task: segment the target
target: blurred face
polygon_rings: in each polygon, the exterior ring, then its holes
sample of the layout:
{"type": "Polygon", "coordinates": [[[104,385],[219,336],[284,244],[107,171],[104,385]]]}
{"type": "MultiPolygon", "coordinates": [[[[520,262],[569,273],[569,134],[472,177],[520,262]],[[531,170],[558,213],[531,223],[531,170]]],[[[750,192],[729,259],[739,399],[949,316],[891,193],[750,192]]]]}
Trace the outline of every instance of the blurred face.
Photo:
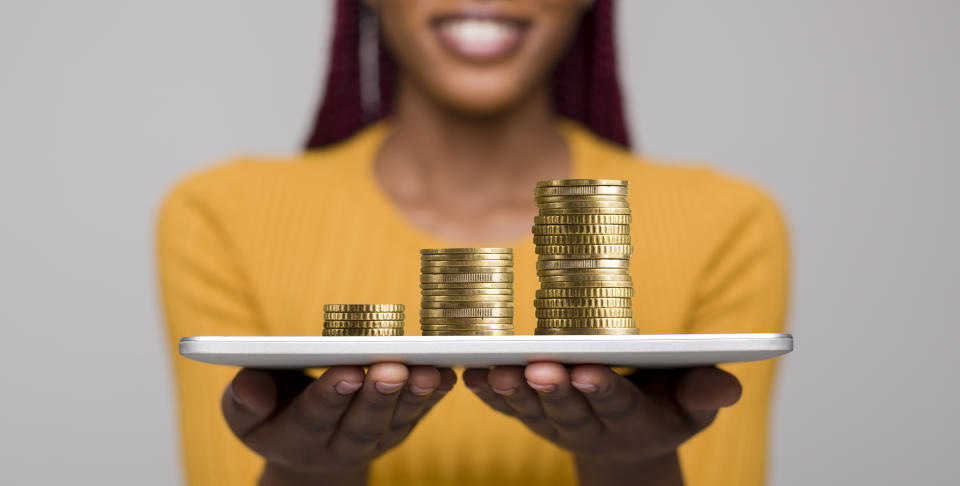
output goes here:
{"type": "Polygon", "coordinates": [[[382,31],[388,46],[399,64],[403,81],[446,110],[473,116],[491,115],[508,111],[537,90],[547,90],[550,75],[577,29],[581,15],[591,2],[580,0],[368,0],[368,4],[379,12],[382,31]]]}

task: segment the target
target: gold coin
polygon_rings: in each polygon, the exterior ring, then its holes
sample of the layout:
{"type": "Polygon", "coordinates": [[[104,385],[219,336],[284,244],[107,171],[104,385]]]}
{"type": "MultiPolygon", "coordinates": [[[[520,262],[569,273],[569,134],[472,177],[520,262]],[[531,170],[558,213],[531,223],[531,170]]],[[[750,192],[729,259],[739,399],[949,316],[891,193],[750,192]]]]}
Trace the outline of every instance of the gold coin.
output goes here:
{"type": "MultiPolygon", "coordinates": [[[[614,196],[602,194],[594,196],[536,196],[532,199],[539,206],[547,204],[584,203],[591,202],[629,203],[626,196],[614,196]]],[[[604,206],[586,206],[589,207],[606,207],[604,206]]],[[[618,208],[624,206],[613,206],[618,208]]]]}
{"type": "MultiPolygon", "coordinates": [[[[535,316],[540,319],[570,319],[593,318],[633,318],[633,312],[631,308],[617,307],[600,307],[598,308],[538,308],[535,312],[535,316]]],[[[580,327],[588,327],[586,326],[577,326],[580,327]]]]}
{"type": "Polygon", "coordinates": [[[557,208],[553,209],[541,207],[539,209],[539,217],[558,216],[569,216],[573,215],[582,216],[598,216],[602,215],[611,216],[631,216],[631,211],[629,207],[611,208],[613,207],[603,208],[590,207],[576,208],[557,208]]]}
{"type": "Polygon", "coordinates": [[[489,331],[422,331],[422,336],[510,336],[514,335],[514,331],[501,331],[491,330],[489,331]]]}
{"type": "Polygon", "coordinates": [[[513,317],[472,318],[453,318],[447,317],[441,318],[425,317],[421,317],[420,321],[421,325],[471,325],[494,324],[513,324],[513,317]]]}
{"type": "Polygon", "coordinates": [[[347,320],[336,320],[330,319],[324,321],[324,328],[338,328],[340,329],[351,328],[404,328],[404,320],[373,320],[369,321],[347,320]]]}
{"type": "Polygon", "coordinates": [[[627,195],[628,189],[626,185],[582,185],[578,186],[551,186],[537,187],[535,190],[535,196],[576,196],[599,195],[627,195]]]}
{"type": "Polygon", "coordinates": [[[420,249],[420,255],[432,255],[455,254],[513,254],[513,248],[443,248],[441,249],[420,249]]]}
{"type": "Polygon", "coordinates": [[[562,276],[581,275],[603,276],[620,275],[630,276],[629,268],[584,268],[582,269],[565,269],[543,270],[537,270],[537,275],[540,277],[562,276]]]}
{"type": "Polygon", "coordinates": [[[632,217],[628,214],[569,214],[565,215],[539,215],[534,217],[534,222],[537,226],[570,225],[628,225],[632,223],[632,217]]]}
{"type": "MultiPolygon", "coordinates": [[[[421,295],[421,302],[444,302],[448,301],[477,302],[487,301],[498,302],[513,301],[513,293],[508,294],[479,294],[457,295],[429,295],[425,294],[421,295]]],[[[493,289],[496,290],[510,290],[508,289],[493,289]]],[[[454,289],[457,290],[464,290],[462,289],[454,289]]]]}
{"type": "Polygon", "coordinates": [[[404,320],[404,313],[400,312],[326,312],[324,316],[325,319],[334,320],[404,320]]]}
{"type": "Polygon", "coordinates": [[[535,335],[632,335],[639,334],[638,328],[536,328],[535,335]]]}
{"type": "Polygon", "coordinates": [[[535,201],[538,205],[550,203],[584,202],[598,202],[602,201],[611,202],[619,202],[628,203],[626,196],[620,195],[580,195],[558,196],[535,196],[535,201]]]}
{"type": "Polygon", "coordinates": [[[328,304],[324,306],[324,312],[404,312],[405,308],[403,304],[328,304]]]}
{"type": "Polygon", "coordinates": [[[539,298],[534,300],[534,306],[539,309],[544,308],[632,308],[632,299],[628,297],[621,297],[617,298],[611,297],[600,297],[582,298],[539,298]]]}
{"type": "Polygon", "coordinates": [[[421,268],[446,267],[513,267],[513,260],[512,259],[494,260],[487,259],[483,260],[441,260],[421,261],[421,268]]]}
{"type": "Polygon", "coordinates": [[[421,274],[459,274],[482,273],[511,273],[515,270],[513,266],[477,267],[457,267],[450,266],[446,267],[421,267],[421,274]]]}
{"type": "Polygon", "coordinates": [[[569,282],[578,282],[589,281],[593,282],[600,281],[624,281],[631,282],[632,278],[629,274],[617,275],[602,275],[580,274],[575,274],[573,275],[566,275],[544,276],[539,277],[540,283],[569,282]]]}
{"type": "Polygon", "coordinates": [[[632,245],[622,244],[613,244],[605,245],[601,244],[599,245],[537,245],[535,252],[540,255],[546,254],[553,255],[580,255],[589,256],[595,259],[602,259],[593,255],[631,255],[634,249],[632,245]]]}
{"type": "Polygon", "coordinates": [[[323,330],[322,336],[403,336],[404,332],[402,328],[392,329],[334,329],[329,328],[323,330]]]}
{"type": "Polygon", "coordinates": [[[563,299],[604,298],[631,298],[635,295],[632,287],[616,288],[611,288],[543,288],[536,290],[535,295],[536,299],[563,299]]]}
{"type": "Polygon", "coordinates": [[[545,225],[537,224],[532,227],[532,231],[534,235],[595,235],[599,234],[604,235],[630,235],[630,224],[561,224],[545,225]]]}
{"type": "Polygon", "coordinates": [[[420,283],[512,283],[514,278],[513,273],[457,273],[449,274],[443,273],[441,274],[421,274],[420,279],[420,283]]]}
{"type": "Polygon", "coordinates": [[[557,180],[548,180],[536,182],[536,188],[564,186],[628,186],[628,180],[598,179],[559,179],[557,180]]]}
{"type": "Polygon", "coordinates": [[[421,295],[421,302],[509,302],[513,302],[513,295],[430,295],[421,295]]]}
{"type": "Polygon", "coordinates": [[[488,307],[513,308],[513,301],[511,300],[499,302],[488,301],[480,302],[473,302],[461,300],[462,301],[450,302],[432,302],[424,301],[420,303],[420,309],[471,309],[477,307],[488,307]]]}
{"type": "Polygon", "coordinates": [[[596,287],[632,287],[633,282],[630,276],[617,275],[613,276],[608,275],[606,276],[555,276],[539,277],[541,288],[558,288],[557,285],[563,286],[567,284],[574,287],[583,287],[587,288],[596,287]]]}
{"type": "Polygon", "coordinates": [[[475,253],[453,254],[429,254],[421,255],[421,260],[422,264],[427,264],[427,262],[440,261],[493,261],[513,260],[513,253],[475,253]]]}
{"type": "Polygon", "coordinates": [[[420,317],[429,318],[439,318],[448,317],[465,318],[498,317],[513,317],[514,313],[512,307],[473,307],[469,308],[452,308],[430,309],[421,309],[420,313],[420,317]]]}
{"type": "Polygon", "coordinates": [[[465,289],[511,289],[512,291],[513,286],[512,282],[477,282],[455,283],[427,283],[421,282],[420,288],[424,290],[442,290],[465,289]]]}
{"type": "Polygon", "coordinates": [[[584,208],[621,209],[629,209],[629,203],[626,201],[597,201],[589,200],[581,201],[573,200],[575,201],[557,202],[538,202],[537,205],[541,210],[558,209],[579,209],[584,208]]]}
{"type": "Polygon", "coordinates": [[[614,318],[539,318],[537,321],[537,327],[554,328],[570,327],[577,328],[614,328],[635,327],[635,320],[631,317],[620,317],[614,318]]]}
{"type": "Polygon", "coordinates": [[[513,324],[487,324],[489,325],[475,326],[445,325],[421,325],[421,330],[426,331],[473,331],[496,330],[513,330],[513,324]]]}
{"type": "Polygon", "coordinates": [[[536,267],[538,271],[569,270],[604,269],[629,269],[630,259],[572,259],[568,260],[537,260],[536,267]]]}
{"type": "Polygon", "coordinates": [[[608,245],[631,244],[631,235],[607,235],[595,234],[591,235],[581,234],[573,234],[571,235],[534,235],[533,240],[534,244],[539,245],[608,245]]]}
{"type": "Polygon", "coordinates": [[[480,297],[485,296],[513,296],[513,289],[472,289],[429,289],[421,290],[422,296],[439,297],[472,296],[476,296],[480,297]]]}
{"type": "Polygon", "coordinates": [[[559,289],[582,288],[632,288],[632,281],[626,280],[614,280],[610,281],[598,280],[592,281],[561,281],[541,282],[541,289],[559,289]]]}
{"type": "Polygon", "coordinates": [[[513,302],[513,295],[420,295],[420,303],[434,303],[457,302],[461,302],[465,304],[478,304],[482,302],[513,302]]]}
{"type": "Polygon", "coordinates": [[[600,259],[607,260],[629,260],[632,255],[626,254],[581,254],[549,254],[546,253],[538,255],[538,262],[543,262],[557,260],[596,260],[600,259]]]}

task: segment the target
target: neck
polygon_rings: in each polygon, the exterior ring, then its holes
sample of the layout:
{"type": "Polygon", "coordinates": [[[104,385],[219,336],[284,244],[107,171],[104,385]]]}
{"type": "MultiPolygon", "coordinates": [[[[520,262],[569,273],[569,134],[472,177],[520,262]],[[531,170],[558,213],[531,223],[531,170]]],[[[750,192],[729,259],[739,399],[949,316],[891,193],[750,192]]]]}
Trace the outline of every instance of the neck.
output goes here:
{"type": "Polygon", "coordinates": [[[381,149],[375,165],[378,180],[395,204],[415,222],[439,234],[466,239],[504,239],[529,231],[530,217],[537,211],[533,199],[533,189],[537,180],[564,178],[570,174],[570,158],[565,142],[555,127],[557,120],[553,114],[548,90],[538,90],[513,109],[492,116],[471,116],[449,111],[405,83],[401,83],[392,123],[392,133],[381,149]],[[459,229],[458,221],[469,223],[459,229]]]}

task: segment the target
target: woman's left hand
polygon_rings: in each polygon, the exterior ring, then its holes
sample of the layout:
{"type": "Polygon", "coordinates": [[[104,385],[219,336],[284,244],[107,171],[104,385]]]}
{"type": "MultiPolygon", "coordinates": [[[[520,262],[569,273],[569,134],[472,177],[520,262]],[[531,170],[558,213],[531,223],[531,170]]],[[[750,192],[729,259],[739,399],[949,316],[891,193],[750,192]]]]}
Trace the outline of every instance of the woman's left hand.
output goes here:
{"type": "Polygon", "coordinates": [[[713,367],[673,370],[654,370],[640,371],[628,377],[619,375],[604,365],[579,365],[568,368],[559,363],[541,362],[522,367],[502,365],[491,370],[469,369],[463,373],[464,383],[492,408],[520,420],[534,432],[574,454],[582,484],[682,484],[676,452],[678,446],[711,423],[720,408],[734,404],[740,398],[741,386],[733,375],[713,367]]]}

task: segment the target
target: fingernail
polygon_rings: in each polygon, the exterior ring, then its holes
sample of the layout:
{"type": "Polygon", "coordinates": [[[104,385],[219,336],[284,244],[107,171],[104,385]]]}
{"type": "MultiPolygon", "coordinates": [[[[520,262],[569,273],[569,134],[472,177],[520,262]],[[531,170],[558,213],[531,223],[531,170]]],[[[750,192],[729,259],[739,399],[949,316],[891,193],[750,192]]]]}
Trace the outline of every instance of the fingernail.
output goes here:
{"type": "Polygon", "coordinates": [[[587,393],[587,394],[596,392],[598,390],[598,386],[594,384],[585,383],[581,383],[573,381],[571,381],[571,385],[583,393],[587,393]]]}
{"type": "Polygon", "coordinates": [[[506,396],[510,396],[514,394],[516,392],[516,388],[512,388],[502,389],[494,387],[490,388],[496,393],[500,395],[506,396]]]}
{"type": "Polygon", "coordinates": [[[425,396],[431,394],[436,388],[423,388],[412,384],[408,387],[412,393],[419,396],[425,396]]]}
{"type": "Polygon", "coordinates": [[[352,394],[362,387],[362,383],[351,382],[345,381],[340,381],[334,387],[337,393],[344,395],[348,395],[352,394]]]}
{"type": "Polygon", "coordinates": [[[528,385],[532,388],[538,391],[547,393],[552,392],[556,389],[556,385],[541,385],[528,381],[528,385]]]}
{"type": "Polygon", "coordinates": [[[377,391],[383,394],[390,394],[400,390],[403,386],[403,382],[396,382],[392,383],[376,381],[375,383],[375,387],[377,391]]]}
{"type": "Polygon", "coordinates": [[[229,387],[229,392],[232,400],[238,404],[246,406],[246,404],[240,398],[235,389],[235,383],[233,382],[232,381],[229,387]]]}

